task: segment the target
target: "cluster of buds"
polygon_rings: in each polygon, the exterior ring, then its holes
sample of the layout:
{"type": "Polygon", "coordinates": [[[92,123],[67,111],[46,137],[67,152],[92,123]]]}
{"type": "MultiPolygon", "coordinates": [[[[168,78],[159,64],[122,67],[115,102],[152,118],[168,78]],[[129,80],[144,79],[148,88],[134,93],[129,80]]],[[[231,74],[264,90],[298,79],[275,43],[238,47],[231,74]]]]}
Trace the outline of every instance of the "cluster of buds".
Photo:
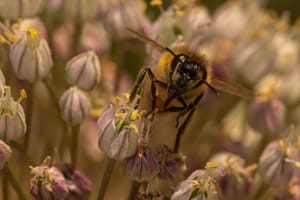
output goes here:
{"type": "Polygon", "coordinates": [[[75,199],[73,200],[85,199],[91,191],[92,185],[88,178],[78,170],[74,170],[69,164],[62,164],[57,166],[51,165],[50,158],[51,157],[47,157],[41,165],[35,167],[31,167],[31,172],[32,176],[30,184],[30,191],[33,196],[36,200],[45,199],[43,200],[58,199],[75,199]]]}

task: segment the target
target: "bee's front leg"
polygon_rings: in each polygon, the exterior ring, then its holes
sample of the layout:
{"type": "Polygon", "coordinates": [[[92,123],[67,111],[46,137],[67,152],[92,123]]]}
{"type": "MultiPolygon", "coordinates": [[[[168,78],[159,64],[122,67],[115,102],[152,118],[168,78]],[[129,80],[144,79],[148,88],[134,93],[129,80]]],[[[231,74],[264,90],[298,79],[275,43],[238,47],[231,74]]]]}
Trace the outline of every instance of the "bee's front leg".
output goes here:
{"type": "Polygon", "coordinates": [[[178,117],[177,118],[177,124],[176,128],[179,124],[179,119],[186,114],[187,114],[187,116],[184,120],[180,125],[178,129],[174,146],[174,151],[177,152],[178,152],[180,141],[181,137],[193,114],[195,112],[196,106],[199,102],[203,96],[204,94],[204,92],[200,93],[193,103],[186,106],[186,109],[179,113],[178,117]]]}

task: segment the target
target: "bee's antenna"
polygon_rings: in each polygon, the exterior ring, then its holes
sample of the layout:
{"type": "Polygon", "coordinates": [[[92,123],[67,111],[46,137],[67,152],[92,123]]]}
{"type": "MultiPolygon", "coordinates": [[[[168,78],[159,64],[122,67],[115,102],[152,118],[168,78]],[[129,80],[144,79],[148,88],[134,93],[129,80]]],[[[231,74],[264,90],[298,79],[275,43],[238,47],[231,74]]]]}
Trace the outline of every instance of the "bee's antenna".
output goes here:
{"type": "Polygon", "coordinates": [[[207,85],[216,95],[220,95],[219,91],[210,84],[204,80],[200,80],[207,85]]]}

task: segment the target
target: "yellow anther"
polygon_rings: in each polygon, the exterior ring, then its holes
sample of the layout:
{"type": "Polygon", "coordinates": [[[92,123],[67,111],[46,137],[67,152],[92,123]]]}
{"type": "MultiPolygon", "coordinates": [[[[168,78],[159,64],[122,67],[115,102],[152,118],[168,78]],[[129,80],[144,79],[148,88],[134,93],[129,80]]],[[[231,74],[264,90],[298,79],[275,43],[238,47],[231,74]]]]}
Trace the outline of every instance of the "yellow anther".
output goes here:
{"type": "Polygon", "coordinates": [[[162,1],[160,0],[151,0],[150,5],[153,6],[161,6],[162,5],[162,1]]]}
{"type": "Polygon", "coordinates": [[[96,117],[100,116],[102,112],[102,109],[92,108],[90,111],[90,115],[96,117]]]}
{"type": "Polygon", "coordinates": [[[177,10],[176,14],[179,16],[183,16],[184,14],[185,13],[181,10],[177,10]]]}
{"type": "Polygon", "coordinates": [[[132,112],[131,117],[132,122],[133,121],[137,119],[138,115],[138,110],[134,110],[136,111],[132,112]]]}
{"type": "Polygon", "coordinates": [[[220,164],[216,162],[207,162],[205,168],[208,169],[216,168],[220,166],[220,164]]]}
{"type": "Polygon", "coordinates": [[[27,98],[27,94],[25,90],[26,89],[21,89],[20,94],[20,95],[22,99],[26,99],[27,98]]]}
{"type": "Polygon", "coordinates": [[[118,96],[117,96],[113,98],[112,101],[114,104],[120,104],[121,102],[121,98],[118,96]]]}
{"type": "Polygon", "coordinates": [[[13,34],[11,32],[5,31],[4,30],[3,35],[7,40],[11,42],[15,42],[17,39],[17,37],[13,34]]]}
{"type": "Polygon", "coordinates": [[[127,99],[125,100],[129,100],[130,94],[128,93],[123,93],[122,96],[123,96],[127,99]]]}
{"type": "Polygon", "coordinates": [[[121,120],[125,118],[127,114],[128,113],[117,113],[116,115],[115,113],[115,117],[118,119],[122,119],[121,120]]]}
{"type": "Polygon", "coordinates": [[[284,141],[281,139],[279,141],[279,145],[282,151],[285,152],[285,148],[286,149],[284,141]]]}
{"type": "Polygon", "coordinates": [[[3,90],[8,91],[10,88],[10,86],[4,85],[3,88],[3,90]]]}
{"type": "Polygon", "coordinates": [[[39,35],[37,30],[32,28],[28,28],[26,31],[27,36],[34,37],[38,37],[38,35],[39,35]]]}
{"type": "Polygon", "coordinates": [[[299,168],[300,168],[300,162],[298,161],[296,161],[295,164],[296,167],[299,168]]]}
{"type": "Polygon", "coordinates": [[[138,129],[136,125],[135,124],[131,124],[128,126],[134,130],[134,133],[138,133],[138,129]]]}

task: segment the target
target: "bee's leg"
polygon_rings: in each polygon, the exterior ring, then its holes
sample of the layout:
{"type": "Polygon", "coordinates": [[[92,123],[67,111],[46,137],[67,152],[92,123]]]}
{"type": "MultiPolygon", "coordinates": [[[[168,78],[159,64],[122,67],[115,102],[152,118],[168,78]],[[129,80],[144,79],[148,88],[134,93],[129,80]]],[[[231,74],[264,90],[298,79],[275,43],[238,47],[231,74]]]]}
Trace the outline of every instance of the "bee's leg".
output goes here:
{"type": "Polygon", "coordinates": [[[130,94],[129,98],[129,102],[132,102],[136,95],[139,94],[140,94],[141,91],[140,86],[140,85],[144,79],[146,74],[146,71],[144,67],[139,73],[136,80],[135,85],[133,89],[130,94]]]}
{"type": "MultiPolygon", "coordinates": [[[[204,92],[197,97],[193,103],[186,106],[186,110],[185,110],[180,113],[179,114],[177,118],[178,119],[187,113],[188,113],[186,118],[185,119],[179,127],[177,133],[175,142],[174,147],[174,151],[177,152],[178,152],[180,140],[183,133],[193,114],[195,112],[196,106],[199,102],[203,96],[204,92]]],[[[178,121],[177,123],[179,123],[178,121]]]]}

